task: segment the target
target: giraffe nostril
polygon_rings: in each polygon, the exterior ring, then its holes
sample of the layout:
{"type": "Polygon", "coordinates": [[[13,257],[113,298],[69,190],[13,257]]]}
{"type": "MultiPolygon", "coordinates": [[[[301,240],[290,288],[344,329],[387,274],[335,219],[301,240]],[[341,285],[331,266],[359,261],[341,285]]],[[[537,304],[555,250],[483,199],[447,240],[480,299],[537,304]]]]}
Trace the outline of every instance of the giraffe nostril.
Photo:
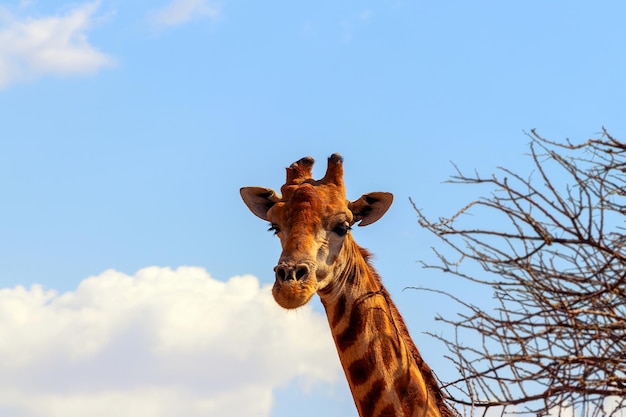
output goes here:
{"type": "Polygon", "coordinates": [[[305,277],[308,273],[308,268],[305,266],[299,266],[295,273],[295,279],[298,280],[299,280],[305,277]]]}
{"type": "Polygon", "coordinates": [[[309,270],[308,266],[302,264],[300,265],[283,265],[275,267],[276,278],[281,281],[298,281],[304,278],[309,275],[309,270]]]}
{"type": "Polygon", "coordinates": [[[281,267],[277,267],[279,268],[276,268],[276,277],[281,280],[283,281],[286,280],[287,276],[287,272],[286,272],[285,268],[281,267]]]}

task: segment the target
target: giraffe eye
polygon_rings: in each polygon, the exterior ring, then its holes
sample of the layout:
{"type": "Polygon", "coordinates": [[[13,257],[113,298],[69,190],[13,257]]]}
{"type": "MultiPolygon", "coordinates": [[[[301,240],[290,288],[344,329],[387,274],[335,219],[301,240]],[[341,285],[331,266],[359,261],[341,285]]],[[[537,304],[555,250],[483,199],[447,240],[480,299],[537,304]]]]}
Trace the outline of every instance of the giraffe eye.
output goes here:
{"type": "Polygon", "coordinates": [[[349,230],[352,230],[347,222],[344,223],[341,223],[336,226],[333,230],[333,232],[340,236],[345,236],[349,230]]]}
{"type": "Polygon", "coordinates": [[[269,231],[273,232],[274,235],[278,234],[280,232],[280,228],[275,224],[271,224],[267,231],[269,231]]]}

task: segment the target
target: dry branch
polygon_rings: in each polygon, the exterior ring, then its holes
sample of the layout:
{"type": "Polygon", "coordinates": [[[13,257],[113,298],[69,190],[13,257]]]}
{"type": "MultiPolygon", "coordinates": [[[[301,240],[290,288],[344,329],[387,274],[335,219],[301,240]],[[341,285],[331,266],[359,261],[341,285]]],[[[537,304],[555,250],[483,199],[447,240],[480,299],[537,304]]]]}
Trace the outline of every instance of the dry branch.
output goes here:
{"type": "Polygon", "coordinates": [[[476,174],[467,177],[460,169],[448,182],[465,185],[487,185],[493,190],[489,196],[475,200],[450,217],[431,221],[414,205],[420,225],[436,235],[443,244],[443,248],[434,249],[439,263],[425,265],[489,287],[497,302],[494,311],[485,311],[456,297],[462,312],[455,318],[439,316],[439,320],[455,329],[455,339],[449,340],[435,334],[448,348],[451,359],[463,377],[447,385],[453,401],[474,407],[515,406],[516,411],[538,415],[573,407],[577,416],[623,415],[626,411],[626,250],[625,218],[626,208],[626,145],[604,131],[600,137],[578,144],[553,142],[543,138],[534,131],[530,131],[530,156],[535,173],[530,178],[501,167],[496,175],[485,177],[476,174]],[[463,340],[476,340],[476,335],[482,341],[480,346],[464,344],[463,340]],[[493,224],[505,225],[494,231],[493,224]],[[477,264],[481,273],[475,274],[477,264]]]}

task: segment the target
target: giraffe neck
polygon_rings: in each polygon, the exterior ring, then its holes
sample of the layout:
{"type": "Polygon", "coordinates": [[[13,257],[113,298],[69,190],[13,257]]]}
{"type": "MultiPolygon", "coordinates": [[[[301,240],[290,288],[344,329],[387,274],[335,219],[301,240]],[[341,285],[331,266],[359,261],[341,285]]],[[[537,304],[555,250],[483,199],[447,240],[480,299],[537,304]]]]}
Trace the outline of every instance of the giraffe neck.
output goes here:
{"type": "Polygon", "coordinates": [[[411,416],[430,417],[448,417],[452,415],[443,403],[442,397],[431,370],[423,361],[411,339],[405,324],[377,274],[367,261],[369,254],[350,239],[343,243],[343,262],[339,264],[340,271],[335,272],[335,281],[318,292],[325,309],[339,356],[360,417],[383,416],[407,417],[411,416]]]}

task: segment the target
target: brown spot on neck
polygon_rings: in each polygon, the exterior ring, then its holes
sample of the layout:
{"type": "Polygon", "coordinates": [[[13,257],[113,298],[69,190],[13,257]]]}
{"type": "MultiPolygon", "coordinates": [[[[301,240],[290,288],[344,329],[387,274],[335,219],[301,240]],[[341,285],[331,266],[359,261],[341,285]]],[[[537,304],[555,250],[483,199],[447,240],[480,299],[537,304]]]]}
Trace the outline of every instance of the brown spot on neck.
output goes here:
{"type": "Polygon", "coordinates": [[[344,270],[338,272],[338,279],[319,292],[328,315],[329,322],[344,369],[362,417],[376,415],[412,416],[418,414],[432,417],[432,410],[442,417],[458,417],[445,403],[444,396],[432,371],[422,358],[411,338],[407,327],[398,310],[373,267],[369,263],[370,253],[352,241],[354,248],[347,248],[344,270]],[[384,380],[390,381],[390,385],[385,385],[384,380]]]}

